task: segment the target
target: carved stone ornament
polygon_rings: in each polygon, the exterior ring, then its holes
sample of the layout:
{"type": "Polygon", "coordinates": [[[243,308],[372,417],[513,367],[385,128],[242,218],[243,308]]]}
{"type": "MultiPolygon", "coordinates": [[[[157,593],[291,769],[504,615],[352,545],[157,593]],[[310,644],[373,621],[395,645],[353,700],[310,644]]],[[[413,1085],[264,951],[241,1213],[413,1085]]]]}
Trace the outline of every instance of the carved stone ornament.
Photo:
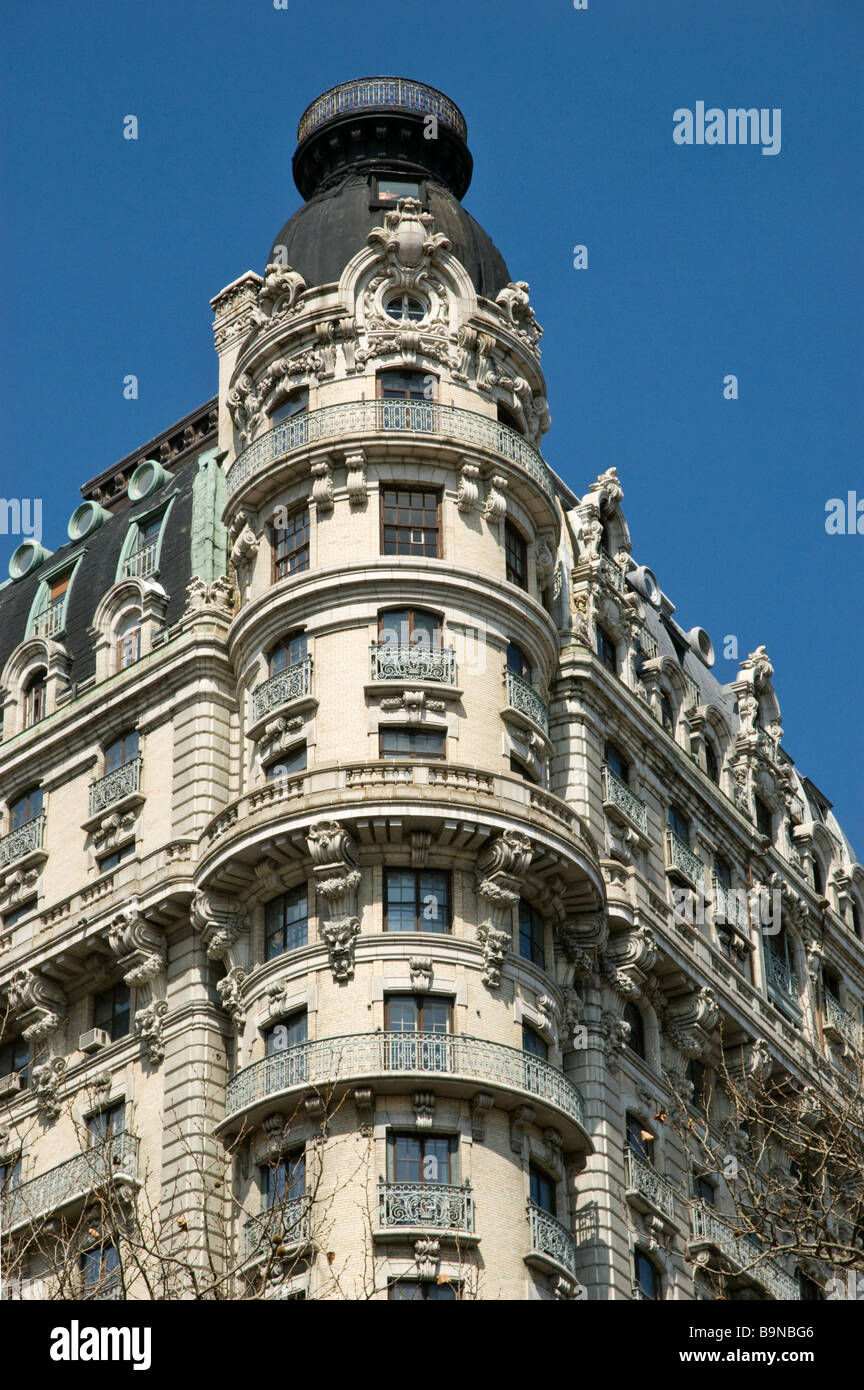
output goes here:
{"type": "Polygon", "coordinates": [[[356,896],[361,877],[351,836],[338,821],[324,821],[310,828],[306,838],[312,862],[317,894],[326,904],[326,919],[320,924],[320,936],[327,946],[334,980],[345,983],[354,974],[354,945],[360,930],[360,922],[356,912],[356,896]]]}
{"type": "Polygon", "coordinates": [[[244,567],[253,564],[260,546],[260,540],[254,530],[246,513],[240,510],[237,515],[231,528],[232,549],[230,555],[231,562],[236,571],[241,571],[244,567]]]}
{"type": "Polygon", "coordinates": [[[362,1136],[366,1138],[374,1137],[374,1113],[375,1093],[370,1087],[355,1088],[353,1095],[358,1117],[359,1131],[362,1136]]]}
{"type": "Polygon", "coordinates": [[[460,481],[456,499],[457,507],[464,515],[480,509],[479,488],[479,468],[476,464],[466,461],[461,465],[460,474],[460,481]]]}
{"type": "Polygon", "coordinates": [[[204,611],[213,612],[222,616],[232,616],[235,610],[237,594],[231,580],[225,576],[220,576],[208,583],[198,576],[193,576],[187,587],[187,601],[183,614],[190,614],[204,611]]]}
{"type": "Polygon", "coordinates": [[[559,957],[561,982],[569,984],[575,979],[587,978],[594,971],[599,953],[604,950],[609,936],[607,919],[603,913],[595,913],[567,919],[555,927],[556,952],[559,957]]]}
{"type": "Polygon", "coordinates": [[[245,1005],[243,999],[242,988],[247,976],[246,971],[238,966],[234,966],[227,973],[217,984],[217,990],[221,998],[223,1008],[230,1016],[237,1030],[242,1029],[245,1019],[245,1005]]]}
{"type": "Polygon", "coordinates": [[[155,1000],[136,1012],[134,1022],[135,1033],[140,1038],[146,1058],[152,1065],[156,1065],[163,1060],[165,1054],[164,1037],[164,1021],[168,1011],[168,1004],[163,1000],[155,1000]]]}
{"type": "Polygon", "coordinates": [[[667,1003],[662,1022],[663,1031],[683,1057],[689,1060],[701,1056],[708,1045],[719,1020],[719,1007],[712,991],[705,987],[672,1000],[667,1003]]]}
{"type": "Polygon", "coordinates": [[[254,316],[255,322],[264,325],[272,316],[287,314],[296,308],[299,297],[305,292],[307,285],[304,277],[287,265],[271,262],[265,267],[265,277],[258,294],[258,310],[254,316]]]}
{"type": "Polygon", "coordinates": [[[498,474],[494,474],[488,485],[486,501],[483,511],[483,515],[486,520],[492,522],[501,522],[507,515],[507,500],[505,495],[508,484],[506,478],[498,474]]]}
{"type": "Polygon", "coordinates": [[[107,940],[109,948],[118,961],[123,974],[124,982],[131,988],[143,985],[155,979],[165,969],[166,955],[166,945],[163,933],[141,914],[137,900],[131,900],[110,922],[107,931],[107,940]]]}
{"type": "Polygon", "coordinates": [[[362,450],[347,451],[345,455],[346,475],[346,487],[348,494],[350,506],[354,509],[363,508],[367,502],[368,487],[366,474],[365,455],[362,450]]]}
{"type": "Polygon", "coordinates": [[[66,1059],[59,1057],[53,1057],[32,1069],[30,1087],[35,1095],[38,1108],[47,1120],[52,1122],[58,1118],[62,1108],[59,1098],[59,1092],[66,1070],[66,1059]]]}
{"type": "Polygon", "coordinates": [[[433,961],[431,957],[410,957],[409,962],[412,989],[416,992],[426,992],[431,988],[433,973],[433,961]]]}
{"type": "Polygon", "coordinates": [[[437,1278],[440,1259],[440,1243],[438,1239],[422,1238],[415,1241],[414,1248],[419,1277],[421,1281],[431,1282],[437,1278]]]}
{"type": "Polygon", "coordinates": [[[657,958],[658,948],[654,936],[648,927],[640,926],[611,936],[601,958],[601,970],[616,991],[625,998],[635,997],[642,993],[649,974],[657,958]]]}
{"type": "Polygon", "coordinates": [[[413,1093],[412,1102],[415,1115],[415,1128],[423,1130],[428,1130],[432,1128],[434,1121],[436,1098],[435,1093],[418,1091],[413,1093]]]}
{"type": "Polygon", "coordinates": [[[484,966],[481,979],[492,990],[500,987],[503,962],[512,945],[512,931],[501,931],[488,924],[481,924],[477,930],[477,938],[483,948],[484,966]]]}
{"type": "Polygon", "coordinates": [[[332,467],[329,456],[323,455],[315,459],[311,465],[310,471],[314,480],[311,497],[319,512],[323,513],[332,511],[335,504],[334,488],[332,474],[332,467]]]}
{"type": "Polygon", "coordinates": [[[486,1121],[488,1113],[494,1106],[494,1099],[491,1094],[484,1092],[477,1092],[471,1100],[471,1115],[472,1137],[475,1142],[485,1142],[486,1130],[486,1121]]]}
{"type": "Polygon", "coordinates": [[[539,355],[539,342],[543,332],[536,320],[529,298],[530,286],[527,282],[511,282],[497,294],[495,302],[501,309],[509,325],[519,338],[539,355]]]}
{"type": "Polygon", "coordinates": [[[9,1013],[17,1015],[23,1025],[22,1032],[28,1043],[38,1042],[54,1034],[64,1021],[66,1010],[66,999],[58,985],[33,971],[23,968],[14,972],[7,986],[7,1005],[9,1013]]]}
{"type": "Polygon", "coordinates": [[[193,928],[200,932],[208,957],[229,962],[229,955],[238,943],[245,930],[245,916],[239,903],[199,890],[195,895],[191,906],[190,917],[193,928]]]}

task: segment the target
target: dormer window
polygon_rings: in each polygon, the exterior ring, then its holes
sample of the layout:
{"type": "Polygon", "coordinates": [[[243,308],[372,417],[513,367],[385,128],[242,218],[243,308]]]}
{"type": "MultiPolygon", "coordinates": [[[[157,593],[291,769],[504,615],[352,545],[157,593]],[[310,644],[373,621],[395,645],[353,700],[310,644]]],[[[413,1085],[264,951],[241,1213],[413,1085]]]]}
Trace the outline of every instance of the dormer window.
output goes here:
{"type": "Polygon", "coordinates": [[[706,772],[711,781],[718,785],[720,781],[720,767],[718,758],[711,744],[707,742],[705,747],[706,765],[706,772]]]}
{"type": "Polygon", "coordinates": [[[132,615],[125,620],[118,629],[116,643],[118,670],[123,670],[137,662],[141,654],[141,629],[140,618],[136,615],[132,615]]]}
{"type": "Polygon", "coordinates": [[[670,698],[665,692],[661,694],[660,705],[662,726],[667,733],[674,738],[675,732],[675,715],[673,706],[670,698]]]}
{"type": "Polygon", "coordinates": [[[47,604],[36,616],[33,621],[33,636],[52,637],[63,629],[65,618],[65,604],[72,573],[71,569],[46,581],[47,595],[47,604]]]}
{"type": "Polygon", "coordinates": [[[131,547],[123,562],[123,575],[127,578],[148,578],[156,572],[159,541],[163,517],[161,516],[144,520],[135,524],[135,532],[131,547]]]}
{"type": "Polygon", "coordinates": [[[24,723],[25,729],[31,727],[42,720],[47,712],[47,668],[41,667],[29,677],[24,687],[23,695],[24,705],[24,723]]]}

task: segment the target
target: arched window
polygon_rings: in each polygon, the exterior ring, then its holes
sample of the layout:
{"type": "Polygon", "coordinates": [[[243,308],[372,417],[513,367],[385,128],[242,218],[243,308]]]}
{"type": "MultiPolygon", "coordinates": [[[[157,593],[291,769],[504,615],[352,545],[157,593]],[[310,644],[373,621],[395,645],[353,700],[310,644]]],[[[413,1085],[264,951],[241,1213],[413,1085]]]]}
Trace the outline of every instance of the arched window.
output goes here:
{"type": "Polygon", "coordinates": [[[643,1016],[634,1002],[630,1001],[626,1004],[622,1020],[629,1025],[629,1034],[626,1045],[641,1058],[645,1059],[645,1037],[643,1016]]]}
{"type": "Polygon", "coordinates": [[[814,887],[820,898],[825,898],[825,873],[820,860],[814,854],[812,862],[814,887]]]}
{"type": "Polygon", "coordinates": [[[39,722],[45,717],[47,710],[47,672],[44,667],[39,669],[30,676],[25,684],[23,693],[24,707],[24,726],[28,728],[39,722]]]}
{"type": "Polygon", "coordinates": [[[117,630],[116,645],[118,670],[123,670],[135,663],[141,656],[141,627],[139,615],[131,615],[125,619],[117,630]]]}
{"type": "Polygon", "coordinates": [[[862,919],[861,910],[857,902],[852,901],[852,923],[854,933],[859,940],[862,939],[862,919]]]}

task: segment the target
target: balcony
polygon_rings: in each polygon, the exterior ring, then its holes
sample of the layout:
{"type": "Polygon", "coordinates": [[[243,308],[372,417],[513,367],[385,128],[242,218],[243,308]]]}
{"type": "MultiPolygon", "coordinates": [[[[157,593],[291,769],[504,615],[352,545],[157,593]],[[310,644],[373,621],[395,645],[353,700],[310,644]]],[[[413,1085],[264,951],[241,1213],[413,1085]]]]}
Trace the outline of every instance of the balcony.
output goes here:
{"type": "Polygon", "coordinates": [[[600,576],[617,592],[623,595],[626,591],[626,582],[624,572],[617,563],[606,554],[602,554],[600,564],[600,576]]]}
{"type": "Polygon", "coordinates": [[[65,620],[65,595],[51,603],[34,618],[32,631],[34,636],[43,638],[52,637],[63,629],[65,620]]]}
{"type": "Polygon", "coordinates": [[[129,796],[136,795],[140,791],[141,756],[139,755],[92,783],[89,790],[89,817],[96,816],[104,810],[129,796]]]}
{"type": "Polygon", "coordinates": [[[553,1216],[530,1201],[527,1205],[527,1213],[530,1226],[530,1250],[524,1257],[526,1262],[539,1268],[545,1272],[565,1273],[569,1278],[574,1278],[576,1273],[575,1243],[571,1232],[553,1216]]]}
{"type": "Polygon", "coordinates": [[[801,1295],[797,1280],[785,1272],[776,1260],[761,1258],[758,1245],[747,1237],[736,1235],[730,1225],[711,1208],[703,1203],[694,1203],[691,1207],[692,1238],[687,1245],[690,1253],[702,1251],[719,1256],[732,1274],[739,1275],[760,1286],[776,1300],[799,1300],[801,1295]]]}
{"type": "Polygon", "coordinates": [[[494,1042],[455,1034],[382,1032],[341,1036],[302,1043],[248,1065],[227,1082],[226,1118],[219,1127],[220,1132],[236,1127],[242,1115],[249,1124],[273,1107],[273,1098],[302,1088],[327,1089],[374,1079],[376,1091],[402,1094],[419,1078],[434,1080],[437,1093],[470,1098],[478,1086],[499,1091],[521,1104],[530,1097],[539,1124],[560,1125],[567,1122],[569,1147],[591,1148],[584,1126],[583,1096],[562,1071],[529,1053],[494,1042]]]}
{"type": "Polygon", "coordinates": [[[123,562],[123,574],[125,578],[148,578],[156,572],[156,561],[159,541],[157,537],[132,551],[123,562]]]}
{"type": "Polygon", "coordinates": [[[0,870],[25,857],[43,850],[45,819],[45,812],[41,813],[9,833],[0,839],[0,870]]]}
{"type": "Polygon", "coordinates": [[[274,710],[294,701],[311,697],[312,684],[312,659],[307,657],[274,675],[256,687],[252,693],[252,719],[255,724],[274,710]]]}
{"type": "Polygon", "coordinates": [[[13,1229],[45,1217],[84,1198],[110,1183],[137,1185],[139,1137],[122,1132],[110,1140],[83,1151],[67,1161],[24,1183],[0,1199],[0,1224],[7,1234],[13,1229]]]}
{"type": "Polygon", "coordinates": [[[644,1212],[658,1211],[672,1223],[675,1219],[675,1190],[653,1167],[650,1163],[628,1147],[625,1151],[626,1197],[635,1208],[644,1212]]]}
{"type": "Polygon", "coordinates": [[[379,1179],[378,1192],[378,1236],[396,1235],[404,1237],[429,1230],[456,1238],[474,1235],[474,1209],[472,1191],[467,1183],[462,1187],[431,1182],[422,1183],[392,1182],[379,1179]]]}
{"type": "Polygon", "coordinates": [[[247,484],[268,470],[272,464],[296,450],[315,444],[339,446],[355,437],[397,434],[454,444],[478,446],[519,467],[553,500],[555,495],[554,485],[547,465],[533,445],[516,431],[488,416],[431,401],[370,400],[343,403],[319,408],[283,421],[257,439],[239,454],[227,474],[227,493],[230,500],[247,484]]]}
{"type": "Polygon", "coordinates": [[[797,984],[794,974],[784,958],[773,953],[769,947],[765,952],[765,964],[766,978],[770,992],[784,1003],[793,1005],[797,1009],[799,1005],[799,998],[797,984]]]}
{"type": "Polygon", "coordinates": [[[400,109],[412,113],[434,113],[440,122],[455,131],[463,141],[467,139],[467,130],[464,118],[453,102],[436,89],[414,80],[387,77],[355,80],[343,83],[330,89],[317,98],[304,112],[298,127],[298,144],[320,126],[345,114],[367,111],[400,109]]]}
{"type": "Polygon", "coordinates": [[[823,1016],[823,1031],[837,1040],[845,1043],[855,1050],[859,1050],[860,1040],[860,1029],[855,1016],[842,1006],[838,1000],[826,989],[824,993],[823,1016]]]}
{"type": "Polygon", "coordinates": [[[277,1204],[248,1219],[243,1226],[243,1262],[263,1261],[272,1255],[281,1259],[308,1244],[310,1239],[310,1214],[311,1198],[307,1195],[281,1199],[277,1204]]]}
{"type": "Polygon", "coordinates": [[[539,694],[529,682],[508,668],[504,672],[506,687],[506,701],[508,709],[525,717],[540,728],[548,735],[548,711],[545,703],[539,694]]]}
{"type": "Polygon", "coordinates": [[[746,889],[733,889],[724,885],[715,875],[712,879],[713,909],[713,916],[715,924],[721,925],[725,924],[736,929],[747,937],[749,931],[748,910],[747,904],[748,894],[746,889]]]}
{"type": "Polygon", "coordinates": [[[608,765],[604,765],[602,770],[603,780],[603,793],[604,809],[615,819],[619,819],[632,826],[645,838],[648,833],[648,818],[646,805],[608,765]]]}
{"type": "Polygon", "coordinates": [[[668,828],[666,834],[666,872],[684,879],[692,888],[702,891],[704,884],[704,866],[702,860],[690,849],[689,845],[668,828]]]}
{"type": "Polygon", "coordinates": [[[457,670],[454,649],[437,647],[421,643],[404,644],[376,643],[370,644],[370,680],[375,681],[398,681],[409,680],[434,682],[454,687],[457,683],[457,670]]]}

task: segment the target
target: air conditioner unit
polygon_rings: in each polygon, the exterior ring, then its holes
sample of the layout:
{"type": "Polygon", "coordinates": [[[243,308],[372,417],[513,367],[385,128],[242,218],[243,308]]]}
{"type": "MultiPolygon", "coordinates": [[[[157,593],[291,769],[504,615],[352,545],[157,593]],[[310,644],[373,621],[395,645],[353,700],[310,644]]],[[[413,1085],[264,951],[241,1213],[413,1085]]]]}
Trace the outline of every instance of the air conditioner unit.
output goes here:
{"type": "Polygon", "coordinates": [[[93,1053],[110,1044],[110,1036],[106,1030],[99,1028],[94,1028],[81,1034],[79,1038],[79,1049],[88,1054],[93,1053]]]}
{"type": "Polygon", "coordinates": [[[5,1097],[10,1096],[18,1092],[22,1089],[22,1075],[18,1072],[12,1072],[4,1076],[0,1077],[0,1097],[5,1097]]]}

